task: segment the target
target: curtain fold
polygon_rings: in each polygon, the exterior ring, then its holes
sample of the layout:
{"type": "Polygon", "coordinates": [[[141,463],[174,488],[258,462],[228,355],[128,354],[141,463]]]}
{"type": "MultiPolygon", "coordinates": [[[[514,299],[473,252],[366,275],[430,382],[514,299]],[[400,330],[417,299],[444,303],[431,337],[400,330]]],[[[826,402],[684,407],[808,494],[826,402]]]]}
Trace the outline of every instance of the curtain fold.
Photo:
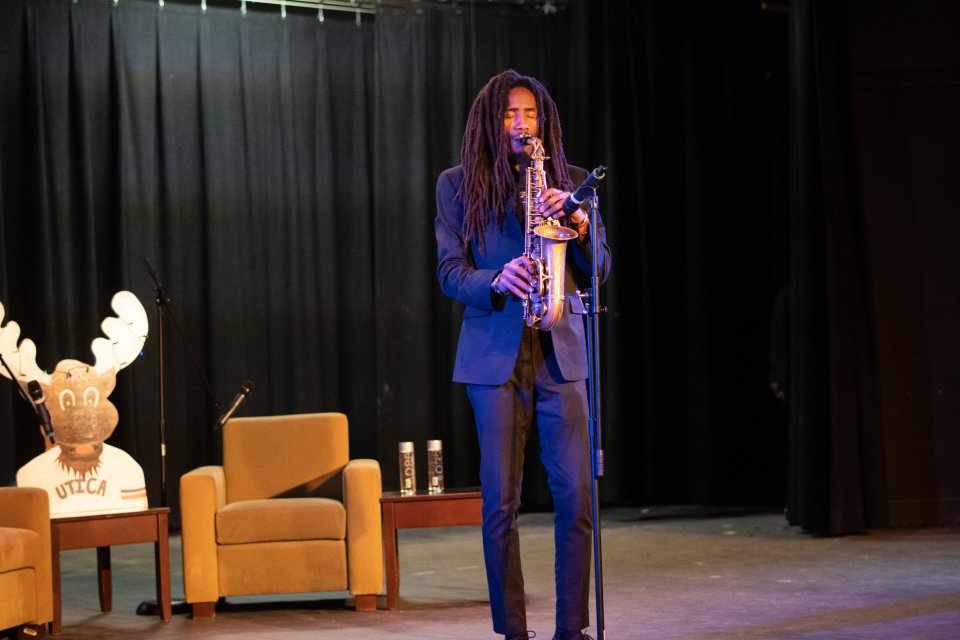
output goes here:
{"type": "Polygon", "coordinates": [[[846,16],[847,6],[812,0],[802,0],[791,5],[792,126],[790,168],[792,249],[791,326],[791,379],[796,395],[790,413],[792,481],[787,513],[790,522],[821,533],[849,533],[887,524],[886,489],[874,326],[863,217],[857,172],[846,16]]]}
{"type": "Polygon", "coordinates": [[[387,10],[378,14],[375,26],[374,154],[376,170],[373,186],[374,287],[377,366],[378,458],[383,461],[386,478],[398,477],[396,442],[421,439],[434,423],[431,376],[428,354],[434,337],[429,322],[425,320],[435,258],[429,241],[432,224],[427,137],[430,124],[428,120],[427,41],[428,15],[424,12],[387,10]]]}

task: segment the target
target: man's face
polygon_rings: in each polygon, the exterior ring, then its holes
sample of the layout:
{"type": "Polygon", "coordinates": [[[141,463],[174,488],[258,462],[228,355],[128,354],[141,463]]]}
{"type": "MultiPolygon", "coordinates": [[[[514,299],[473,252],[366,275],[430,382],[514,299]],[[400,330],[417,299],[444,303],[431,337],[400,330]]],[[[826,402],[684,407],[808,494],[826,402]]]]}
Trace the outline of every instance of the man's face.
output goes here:
{"type": "Polygon", "coordinates": [[[508,103],[503,116],[504,130],[510,142],[511,150],[514,154],[530,153],[531,149],[529,145],[523,145],[522,136],[538,136],[538,120],[537,105],[535,97],[531,91],[524,87],[515,87],[508,93],[508,103]]]}

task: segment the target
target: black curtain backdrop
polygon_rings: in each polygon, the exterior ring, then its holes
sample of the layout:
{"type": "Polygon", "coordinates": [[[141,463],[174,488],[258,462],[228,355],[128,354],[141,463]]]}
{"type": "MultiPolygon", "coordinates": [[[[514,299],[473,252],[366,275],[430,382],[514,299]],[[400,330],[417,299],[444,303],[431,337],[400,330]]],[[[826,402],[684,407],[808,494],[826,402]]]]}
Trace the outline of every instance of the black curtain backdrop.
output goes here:
{"type": "MultiPolygon", "coordinates": [[[[491,75],[507,67],[538,76],[552,92],[562,113],[568,159],[589,169],[602,163],[611,167],[599,194],[614,254],[614,272],[601,293],[609,309],[601,328],[606,469],[600,492],[605,504],[738,504],[784,506],[787,475],[786,413],[767,388],[767,340],[772,302],[788,276],[786,13],[760,11],[756,3],[574,1],[555,15],[517,7],[439,6],[424,2],[362,18],[329,12],[321,24],[314,13],[212,6],[127,0],[11,0],[0,11],[0,302],[39,348],[38,362],[48,369],[64,358],[86,359],[113,292],[130,288],[151,313],[151,331],[142,358],[120,373],[114,395],[122,420],[110,442],[130,452],[146,469],[151,503],[159,504],[158,323],[145,258],[154,265],[172,302],[163,322],[169,506],[177,507],[180,474],[221,459],[213,399],[226,405],[246,379],[256,382],[242,415],[338,410],[350,415],[352,456],[380,459],[386,490],[397,488],[396,443],[440,438],[444,442],[448,487],[477,484],[476,436],[464,389],[449,382],[461,309],[441,295],[435,278],[434,184],[440,170],[457,163],[466,112],[475,93],[491,75]]],[[[8,381],[0,403],[0,483],[43,448],[34,424],[8,381]]],[[[550,505],[534,442],[528,452],[525,499],[530,508],[550,505]]]]}
{"type": "Polygon", "coordinates": [[[960,318],[956,292],[960,266],[956,250],[958,158],[960,154],[960,51],[956,43],[960,12],[956,3],[934,0],[904,6],[884,0],[795,0],[790,3],[791,76],[790,94],[791,318],[790,490],[788,520],[812,530],[845,533],[876,527],[956,524],[960,519],[960,477],[954,471],[960,446],[957,430],[957,325],[960,318]]]}

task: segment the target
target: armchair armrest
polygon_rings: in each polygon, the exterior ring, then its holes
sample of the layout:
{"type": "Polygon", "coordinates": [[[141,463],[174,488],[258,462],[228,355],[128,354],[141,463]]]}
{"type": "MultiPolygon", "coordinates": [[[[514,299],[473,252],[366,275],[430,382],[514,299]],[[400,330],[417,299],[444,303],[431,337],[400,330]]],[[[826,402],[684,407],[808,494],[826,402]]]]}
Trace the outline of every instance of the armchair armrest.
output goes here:
{"type": "Polygon", "coordinates": [[[185,599],[188,603],[213,602],[219,600],[218,579],[218,566],[215,523],[215,512],[226,503],[225,475],[222,466],[203,466],[182,475],[180,482],[183,570],[185,599]]]}
{"type": "Polygon", "coordinates": [[[354,595],[380,594],[383,584],[383,563],[382,530],[380,499],[382,492],[381,473],[379,463],[371,459],[358,459],[349,461],[343,471],[343,484],[344,502],[347,514],[347,550],[349,591],[354,595]]]}
{"type": "Polygon", "coordinates": [[[51,552],[51,537],[49,499],[47,492],[43,489],[31,487],[1,487],[0,492],[0,526],[32,530],[38,534],[41,540],[40,557],[37,568],[36,617],[35,624],[42,624],[53,620],[53,598],[51,552]]]}

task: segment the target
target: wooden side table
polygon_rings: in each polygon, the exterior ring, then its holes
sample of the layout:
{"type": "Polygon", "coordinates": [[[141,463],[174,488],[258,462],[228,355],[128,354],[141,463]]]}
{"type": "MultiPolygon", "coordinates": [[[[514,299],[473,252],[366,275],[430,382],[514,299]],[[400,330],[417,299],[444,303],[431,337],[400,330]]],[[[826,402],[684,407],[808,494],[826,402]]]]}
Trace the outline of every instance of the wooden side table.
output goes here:
{"type": "Polygon", "coordinates": [[[110,546],[135,543],[154,542],[156,571],[157,600],[160,604],[160,615],[164,622],[169,622],[172,613],[171,607],[168,531],[169,506],[133,512],[100,514],[96,515],[56,518],[51,518],[52,573],[54,614],[52,624],[52,634],[60,634],[62,608],[61,599],[60,551],[65,550],[97,547],[98,580],[101,610],[106,613],[112,611],[112,591],[110,557],[110,546]]]}
{"type": "Polygon", "coordinates": [[[401,496],[399,492],[384,492],[381,498],[388,609],[395,609],[399,588],[399,567],[397,543],[397,530],[404,528],[420,528],[482,524],[482,502],[480,489],[476,487],[459,489],[450,489],[440,494],[430,494],[423,490],[412,496],[401,496]]]}

